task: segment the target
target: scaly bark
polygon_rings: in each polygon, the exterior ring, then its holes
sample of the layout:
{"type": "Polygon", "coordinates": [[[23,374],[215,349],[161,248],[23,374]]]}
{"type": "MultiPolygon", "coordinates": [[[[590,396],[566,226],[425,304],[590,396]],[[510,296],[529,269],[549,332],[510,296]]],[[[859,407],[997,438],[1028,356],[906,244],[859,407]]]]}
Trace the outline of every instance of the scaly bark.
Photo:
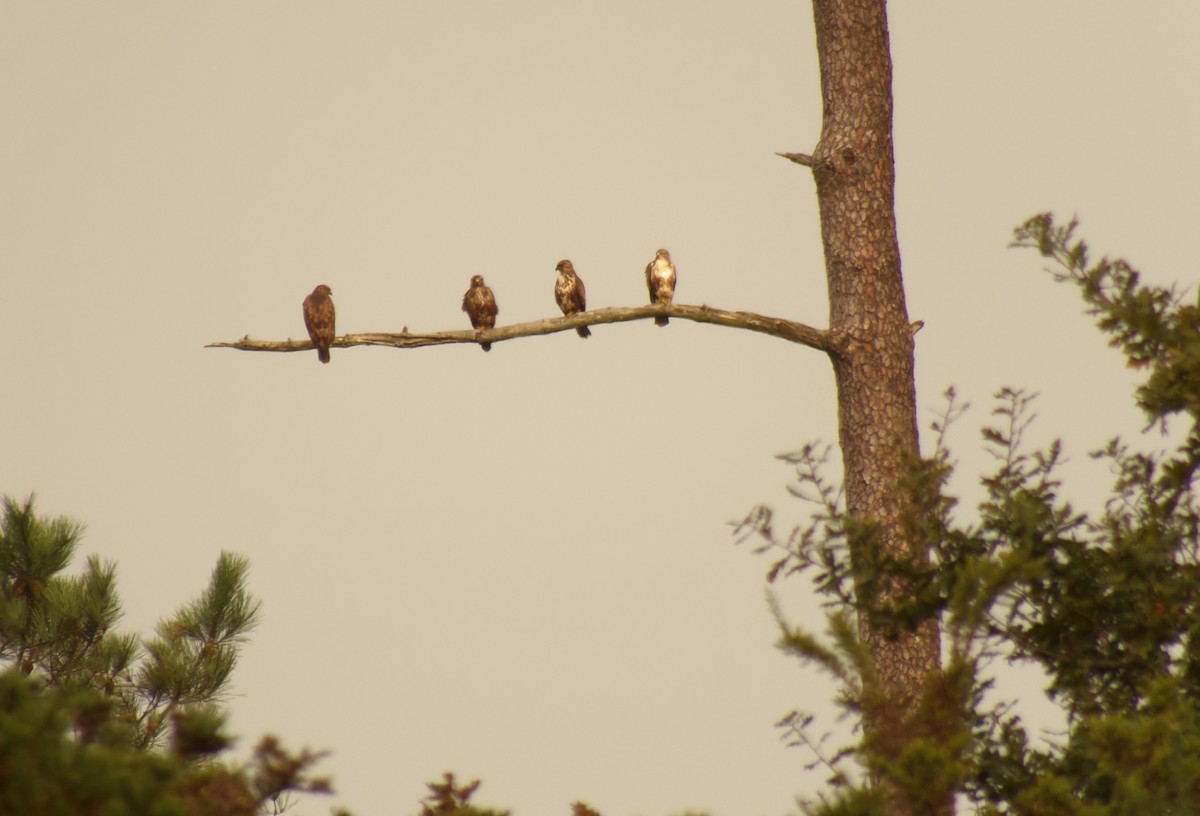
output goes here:
{"type": "MultiPolygon", "coordinates": [[[[871,546],[882,548],[884,555],[919,563],[928,559],[926,542],[906,537],[900,521],[907,500],[898,483],[918,456],[912,329],[907,318],[895,221],[891,67],[885,0],[813,0],[823,104],[821,137],[809,161],[816,181],[830,301],[830,332],[839,408],[839,437],[843,457],[847,512],[877,527],[871,546]]],[[[940,664],[938,622],[929,620],[915,628],[888,632],[873,624],[864,610],[908,590],[902,581],[893,579],[871,584],[875,598],[860,587],[859,632],[872,654],[875,671],[889,704],[881,709],[866,708],[865,725],[875,745],[894,758],[922,728],[911,721],[927,680],[940,664]]],[[[912,814],[915,808],[894,786],[881,779],[891,814],[912,814]]],[[[934,812],[953,813],[953,799],[947,795],[934,812]]],[[[861,563],[875,554],[851,553],[861,563]]]]}

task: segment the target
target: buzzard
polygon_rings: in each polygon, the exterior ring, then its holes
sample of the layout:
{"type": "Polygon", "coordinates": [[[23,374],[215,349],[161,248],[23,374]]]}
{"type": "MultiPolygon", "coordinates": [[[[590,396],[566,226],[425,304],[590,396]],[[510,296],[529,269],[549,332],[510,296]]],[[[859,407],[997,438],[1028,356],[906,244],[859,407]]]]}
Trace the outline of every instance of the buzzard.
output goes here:
{"type": "MultiPolygon", "coordinates": [[[[646,266],[645,275],[651,304],[671,304],[676,284],[676,271],[667,249],[658,249],[654,259],[646,266]]],[[[655,322],[659,327],[668,325],[669,319],[665,316],[655,316],[655,322]]]]}
{"type": "Polygon", "coordinates": [[[317,350],[320,363],[330,363],[330,346],[335,336],[335,309],[331,296],[332,292],[329,286],[323,284],[318,286],[303,300],[303,315],[307,331],[312,343],[317,350]]]}
{"type": "MultiPolygon", "coordinates": [[[[576,273],[570,260],[563,259],[557,264],[556,269],[559,273],[555,286],[555,298],[558,305],[564,314],[568,316],[586,311],[586,290],[583,282],[576,273]]],[[[589,327],[581,326],[576,329],[579,336],[583,338],[589,337],[591,333],[589,327]]]]}
{"type": "MultiPolygon", "coordinates": [[[[473,275],[470,282],[470,287],[463,297],[462,310],[467,313],[473,328],[477,330],[489,330],[494,328],[498,309],[493,292],[485,285],[482,275],[473,275]]],[[[491,351],[491,342],[482,342],[481,346],[484,351],[491,351]]]]}

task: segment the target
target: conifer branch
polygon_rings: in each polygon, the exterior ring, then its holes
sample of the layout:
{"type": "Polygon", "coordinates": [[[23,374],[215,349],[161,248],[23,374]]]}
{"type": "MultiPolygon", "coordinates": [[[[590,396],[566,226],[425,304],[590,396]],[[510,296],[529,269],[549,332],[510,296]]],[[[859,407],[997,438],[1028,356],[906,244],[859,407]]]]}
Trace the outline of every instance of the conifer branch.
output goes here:
{"type": "MultiPolygon", "coordinates": [[[[832,349],[829,332],[792,321],[748,312],[723,310],[705,306],[671,304],[634,307],[612,307],[589,311],[567,317],[553,318],[503,326],[487,331],[462,330],[421,333],[411,333],[405,328],[401,333],[374,333],[346,334],[335,338],[331,346],[341,348],[364,345],[410,348],[457,343],[499,342],[517,338],[550,334],[598,324],[625,322],[664,315],[670,317],[760,332],[829,353],[832,349]]],[[[231,348],[246,351],[290,352],[312,350],[313,346],[308,339],[282,341],[254,340],[246,336],[237,341],[208,343],[205,348],[231,348]]]]}

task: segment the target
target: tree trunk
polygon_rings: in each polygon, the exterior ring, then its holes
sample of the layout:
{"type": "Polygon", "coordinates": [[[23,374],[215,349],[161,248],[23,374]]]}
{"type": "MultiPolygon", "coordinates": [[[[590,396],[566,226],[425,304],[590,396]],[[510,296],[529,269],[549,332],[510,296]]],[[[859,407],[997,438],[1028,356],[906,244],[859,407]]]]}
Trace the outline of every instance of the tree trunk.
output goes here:
{"type": "MultiPolygon", "coordinates": [[[[872,546],[882,548],[884,555],[922,563],[928,559],[927,543],[907,537],[900,522],[906,499],[898,483],[918,456],[913,347],[902,281],[894,208],[891,69],[885,0],[813,0],[823,102],[823,129],[811,163],[816,181],[830,301],[831,353],[838,391],[840,444],[843,456],[846,504],[849,516],[878,526],[872,546]]],[[[859,598],[859,632],[871,651],[876,672],[889,704],[882,711],[867,707],[864,726],[893,758],[913,734],[908,719],[917,706],[927,677],[939,667],[939,626],[931,619],[913,629],[883,631],[864,615],[864,609],[906,590],[902,582],[894,581],[878,587],[876,598],[859,598]]],[[[911,814],[914,808],[885,780],[880,780],[892,814],[911,814]]],[[[948,797],[938,813],[952,813],[954,804],[948,797]]],[[[865,555],[851,555],[861,563],[865,555]]]]}

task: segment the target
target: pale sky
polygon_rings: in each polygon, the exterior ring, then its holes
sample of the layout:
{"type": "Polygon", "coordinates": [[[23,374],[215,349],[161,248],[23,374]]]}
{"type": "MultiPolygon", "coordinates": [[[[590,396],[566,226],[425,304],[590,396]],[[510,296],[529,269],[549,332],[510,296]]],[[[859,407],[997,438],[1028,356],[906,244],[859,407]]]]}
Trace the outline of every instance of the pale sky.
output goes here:
{"type": "MultiPolygon", "coordinates": [[[[414,813],[426,782],[449,770],[484,782],[476,801],[528,815],[565,814],[581,798],[608,816],[662,816],[695,807],[719,816],[777,816],[820,783],[801,751],[784,749],[772,724],[795,706],[831,713],[829,683],[777,652],[761,579],[768,563],[734,546],[727,524],[763,500],[795,520],[806,510],[784,493],[791,474],[773,456],[837,434],[831,368],[818,352],[763,335],[675,320],[664,330],[644,321],[501,343],[486,355],[469,345],[417,349],[335,348],[326,367],[311,353],[275,354],[202,348],[211,340],[303,338],[300,301],[319,282],[333,287],[340,332],[466,329],[459,302],[472,274],[483,274],[498,296],[501,324],[552,316],[555,262],[572,258],[595,307],[643,303],[642,268],[663,245],[679,267],[678,302],[766,313],[825,327],[828,313],[812,175],[773,153],[813,149],[821,114],[811,9],[805,2],[364,2],[0,2],[0,194],[1,494],[37,493],[42,513],[71,515],[89,527],[81,552],[117,560],[128,630],[143,632],[201,591],[222,548],[246,555],[265,616],[235,673],[231,724],[245,750],[265,731],[294,746],[329,750],[337,797],[304,799],[296,813],[321,814],[336,801],[364,816],[414,813]]],[[[927,323],[917,340],[918,398],[924,437],[949,384],[976,406],[953,433],[966,497],[988,461],[976,444],[995,390],[1007,384],[1042,392],[1035,442],[1063,435],[1071,455],[1072,495],[1094,500],[1110,477],[1085,455],[1115,432],[1136,436],[1142,424],[1129,399],[1134,378],[1083,315],[1075,291],[1053,284],[1034,253],[1007,249],[1012,227],[1040,210],[1079,216],[1096,253],[1125,256],[1152,281],[1196,284],[1194,236],[1200,175],[1199,3],[1017,0],[991,4],[925,0],[891,7],[900,242],[910,315],[927,323]]],[[[779,587],[789,607],[819,630],[804,581],[779,587]]],[[[1037,683],[1009,686],[1036,712],[1037,683]]]]}

